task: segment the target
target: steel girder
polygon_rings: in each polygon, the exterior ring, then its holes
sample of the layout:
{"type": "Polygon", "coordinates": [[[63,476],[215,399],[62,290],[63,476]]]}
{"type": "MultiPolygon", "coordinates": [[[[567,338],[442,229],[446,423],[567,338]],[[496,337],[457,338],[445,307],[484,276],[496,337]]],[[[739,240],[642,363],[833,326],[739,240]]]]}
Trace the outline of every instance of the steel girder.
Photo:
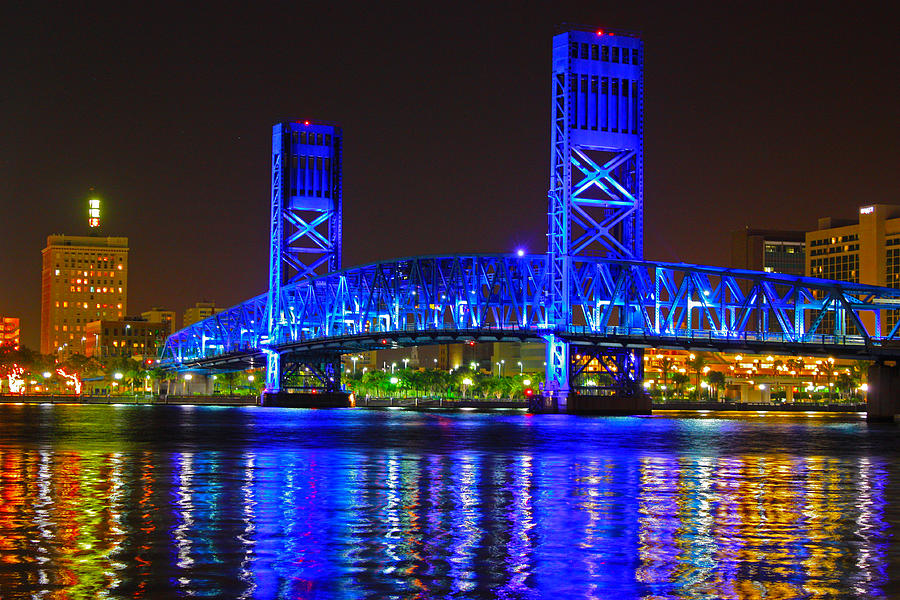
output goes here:
{"type": "Polygon", "coordinates": [[[544,337],[555,336],[568,345],[584,346],[629,347],[687,347],[732,350],[789,348],[801,353],[875,356],[881,353],[895,353],[900,346],[899,323],[888,330],[883,312],[900,307],[900,290],[835,281],[692,265],[605,258],[580,258],[571,260],[573,322],[561,326],[551,322],[547,303],[551,287],[548,261],[545,255],[457,255],[416,257],[372,263],[297,282],[281,289],[278,337],[270,339],[266,319],[266,295],[258,296],[171,335],[161,354],[164,363],[178,368],[202,364],[224,364],[231,358],[269,353],[289,353],[291,348],[317,341],[393,337],[420,332],[442,333],[518,331],[544,337]]]}

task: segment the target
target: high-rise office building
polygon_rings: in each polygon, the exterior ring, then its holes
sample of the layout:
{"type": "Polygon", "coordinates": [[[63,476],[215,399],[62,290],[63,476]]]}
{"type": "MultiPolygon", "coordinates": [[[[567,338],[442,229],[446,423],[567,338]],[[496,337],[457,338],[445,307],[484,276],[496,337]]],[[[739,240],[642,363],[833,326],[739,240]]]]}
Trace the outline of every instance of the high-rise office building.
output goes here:
{"type": "MultiPolygon", "coordinates": [[[[85,353],[85,325],[92,320],[122,318],[127,312],[128,237],[117,237],[50,235],[42,255],[41,353],[70,352],[85,353]]],[[[100,200],[93,198],[88,201],[88,222],[91,232],[100,232],[100,200]]]]}
{"type": "MultiPolygon", "coordinates": [[[[900,206],[877,204],[860,207],[858,220],[841,220],[830,218],[819,218],[818,229],[806,234],[807,257],[806,262],[806,271],[809,276],[896,288],[900,288],[900,206]]],[[[892,327],[897,320],[899,311],[889,311],[881,329],[892,327]]]]}
{"type": "Polygon", "coordinates": [[[750,227],[732,233],[732,250],[731,267],[736,268],[787,274],[801,276],[805,274],[805,231],[795,231],[752,229],[750,227]]]}

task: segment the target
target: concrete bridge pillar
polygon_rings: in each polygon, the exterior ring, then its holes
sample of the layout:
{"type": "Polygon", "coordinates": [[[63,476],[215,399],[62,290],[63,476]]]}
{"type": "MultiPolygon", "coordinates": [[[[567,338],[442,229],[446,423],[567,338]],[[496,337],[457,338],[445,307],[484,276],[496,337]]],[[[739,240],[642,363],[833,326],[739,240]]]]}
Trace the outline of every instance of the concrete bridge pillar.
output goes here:
{"type": "Polygon", "coordinates": [[[895,422],[900,414],[900,367],[897,360],[883,360],[870,366],[868,370],[867,413],[867,420],[873,422],[895,422]]]}

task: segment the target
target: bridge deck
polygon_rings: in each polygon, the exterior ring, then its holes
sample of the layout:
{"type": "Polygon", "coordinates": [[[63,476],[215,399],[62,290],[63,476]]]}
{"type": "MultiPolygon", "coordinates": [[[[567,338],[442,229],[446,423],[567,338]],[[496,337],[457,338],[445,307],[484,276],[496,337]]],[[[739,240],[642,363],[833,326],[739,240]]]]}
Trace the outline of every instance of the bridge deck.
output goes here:
{"type": "Polygon", "coordinates": [[[671,348],[724,351],[792,353],[867,358],[900,354],[897,311],[900,306],[900,290],[818,279],[694,265],[598,258],[571,259],[571,324],[554,325],[547,322],[546,301],[548,294],[547,260],[544,255],[517,256],[495,254],[410,257],[350,268],[283,288],[283,313],[269,316],[263,294],[171,335],[160,358],[174,368],[197,366],[235,368],[264,362],[265,353],[345,353],[382,348],[470,341],[540,341],[553,334],[576,345],[671,348]]]}

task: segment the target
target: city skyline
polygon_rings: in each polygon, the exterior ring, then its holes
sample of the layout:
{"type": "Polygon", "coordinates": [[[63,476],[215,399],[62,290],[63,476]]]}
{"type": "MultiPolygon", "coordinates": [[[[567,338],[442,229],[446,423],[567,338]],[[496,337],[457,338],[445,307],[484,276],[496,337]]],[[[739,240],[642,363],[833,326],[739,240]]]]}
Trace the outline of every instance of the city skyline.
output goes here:
{"type": "Polygon", "coordinates": [[[345,131],[344,266],[428,252],[545,250],[550,38],[557,23],[567,21],[612,29],[639,29],[646,44],[646,244],[646,258],[725,265],[730,231],[744,226],[813,229],[818,216],[852,216],[859,204],[890,203],[897,188],[894,105],[896,81],[880,76],[882,58],[896,50],[885,19],[864,15],[865,5],[841,12],[803,4],[744,13],[699,4],[702,21],[676,7],[582,8],[512,13],[497,7],[476,14],[282,14],[147,15],[135,26],[126,14],[111,15],[105,26],[82,23],[87,15],[19,15],[23,26],[14,36],[13,83],[1,100],[10,118],[0,159],[5,190],[3,212],[13,226],[0,241],[0,270],[8,292],[0,298],[0,314],[22,318],[23,343],[35,348],[39,327],[40,251],[48,234],[82,234],[90,186],[105,199],[105,234],[131,239],[131,313],[162,305],[180,312],[202,298],[227,307],[266,290],[270,126],[278,120],[311,118],[339,122],[345,131]]]}

